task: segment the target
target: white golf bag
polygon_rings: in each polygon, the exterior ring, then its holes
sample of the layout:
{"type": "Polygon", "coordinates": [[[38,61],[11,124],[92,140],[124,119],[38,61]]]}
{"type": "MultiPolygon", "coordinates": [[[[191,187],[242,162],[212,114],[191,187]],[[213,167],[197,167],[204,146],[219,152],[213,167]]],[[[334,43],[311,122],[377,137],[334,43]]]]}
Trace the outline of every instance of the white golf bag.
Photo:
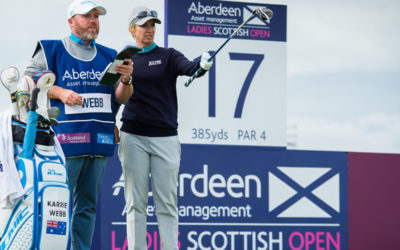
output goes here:
{"type": "MultiPolygon", "coordinates": [[[[12,133],[14,148],[14,159],[24,194],[14,207],[8,209],[0,208],[1,219],[5,225],[3,233],[0,229],[0,250],[11,249],[35,249],[48,250],[67,249],[69,240],[70,222],[70,193],[64,159],[56,149],[57,139],[51,130],[48,116],[44,117],[36,113],[37,93],[31,89],[29,93],[31,104],[27,121],[17,119],[22,117],[13,115],[12,124],[12,133]]],[[[52,85],[54,81],[48,70],[47,72],[41,72],[39,78],[48,75],[52,85]]],[[[40,91],[38,81],[36,81],[34,88],[40,91]]]]}

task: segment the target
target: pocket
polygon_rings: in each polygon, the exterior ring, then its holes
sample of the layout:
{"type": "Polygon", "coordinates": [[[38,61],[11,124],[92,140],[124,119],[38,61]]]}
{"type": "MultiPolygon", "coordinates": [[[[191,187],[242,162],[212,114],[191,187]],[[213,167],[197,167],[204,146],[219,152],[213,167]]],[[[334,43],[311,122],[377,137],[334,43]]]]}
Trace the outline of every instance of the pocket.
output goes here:
{"type": "Polygon", "coordinates": [[[67,175],[65,167],[61,164],[56,162],[50,161],[43,161],[39,163],[38,170],[39,178],[39,182],[54,182],[67,183],[67,175]]]}
{"type": "Polygon", "coordinates": [[[40,200],[39,209],[39,240],[38,244],[40,249],[58,249],[62,246],[67,246],[69,238],[70,214],[70,192],[68,186],[65,184],[57,183],[39,182],[39,202],[40,200]]]}

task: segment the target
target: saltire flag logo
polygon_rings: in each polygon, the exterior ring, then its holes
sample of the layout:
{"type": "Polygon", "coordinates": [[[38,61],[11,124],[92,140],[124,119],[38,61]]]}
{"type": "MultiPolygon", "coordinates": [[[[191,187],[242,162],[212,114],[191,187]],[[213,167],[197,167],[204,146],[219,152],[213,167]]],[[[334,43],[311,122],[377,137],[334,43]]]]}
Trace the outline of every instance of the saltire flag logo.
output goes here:
{"type": "Polygon", "coordinates": [[[269,173],[269,211],[271,215],[280,218],[292,218],[296,217],[307,218],[337,218],[340,214],[340,173],[336,170],[332,168],[298,167],[279,166],[274,170],[269,173]]]}
{"type": "Polygon", "coordinates": [[[65,235],[66,235],[67,222],[66,224],[66,222],[50,220],[47,220],[47,224],[46,233],[48,234],[65,235]]]}

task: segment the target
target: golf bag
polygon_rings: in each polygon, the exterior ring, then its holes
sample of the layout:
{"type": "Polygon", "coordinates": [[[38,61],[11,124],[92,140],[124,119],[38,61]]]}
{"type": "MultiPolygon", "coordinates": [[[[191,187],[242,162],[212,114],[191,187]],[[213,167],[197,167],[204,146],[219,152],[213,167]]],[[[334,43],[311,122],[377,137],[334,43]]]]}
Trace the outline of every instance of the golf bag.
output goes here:
{"type": "Polygon", "coordinates": [[[46,120],[42,117],[36,113],[36,99],[40,89],[35,86],[34,90],[30,92],[31,107],[29,111],[28,119],[25,123],[13,116],[11,124],[12,130],[12,137],[14,148],[14,159],[24,194],[14,207],[7,209],[10,211],[8,216],[2,216],[1,220],[8,220],[3,232],[0,236],[0,250],[11,249],[37,249],[46,250],[67,249],[69,240],[70,222],[70,193],[64,159],[58,152],[57,148],[57,139],[46,120]]]}

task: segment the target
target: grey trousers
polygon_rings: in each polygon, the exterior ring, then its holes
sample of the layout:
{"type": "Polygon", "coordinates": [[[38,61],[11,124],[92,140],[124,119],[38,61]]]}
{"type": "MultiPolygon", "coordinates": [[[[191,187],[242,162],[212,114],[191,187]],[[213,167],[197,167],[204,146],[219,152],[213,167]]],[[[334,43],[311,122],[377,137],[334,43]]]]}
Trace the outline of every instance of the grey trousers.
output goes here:
{"type": "Polygon", "coordinates": [[[124,193],[127,209],[127,228],[128,248],[138,250],[147,250],[146,235],[147,230],[146,225],[149,185],[149,181],[151,178],[151,186],[161,241],[161,249],[165,250],[178,249],[178,220],[177,197],[177,184],[180,160],[181,148],[178,136],[160,137],[154,137],[140,136],[128,133],[122,131],[119,147],[119,156],[121,161],[125,183],[124,193]]]}

